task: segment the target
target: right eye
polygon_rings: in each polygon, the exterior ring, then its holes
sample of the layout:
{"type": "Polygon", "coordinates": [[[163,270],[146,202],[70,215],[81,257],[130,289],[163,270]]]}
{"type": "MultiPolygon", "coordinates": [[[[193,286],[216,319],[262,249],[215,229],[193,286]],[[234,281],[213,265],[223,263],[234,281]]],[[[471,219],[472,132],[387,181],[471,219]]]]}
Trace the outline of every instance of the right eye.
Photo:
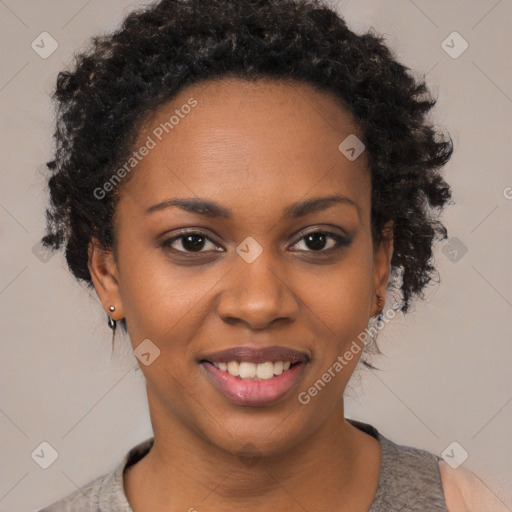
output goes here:
{"type": "MultiPolygon", "coordinates": [[[[167,239],[162,242],[161,246],[165,248],[169,248],[174,251],[184,253],[192,253],[209,252],[202,250],[207,242],[214,243],[210,238],[203,233],[195,231],[182,231],[180,234],[167,239]],[[183,250],[173,247],[176,243],[180,243],[183,250]]],[[[219,249],[214,249],[215,251],[219,251],[219,249]]]]}

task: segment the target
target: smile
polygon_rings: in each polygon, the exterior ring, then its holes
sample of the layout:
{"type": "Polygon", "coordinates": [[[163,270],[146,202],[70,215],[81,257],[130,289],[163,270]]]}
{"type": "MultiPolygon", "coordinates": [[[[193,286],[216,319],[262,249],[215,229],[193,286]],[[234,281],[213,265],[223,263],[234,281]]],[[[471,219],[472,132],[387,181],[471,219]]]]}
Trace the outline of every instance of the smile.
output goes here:
{"type": "Polygon", "coordinates": [[[288,396],[299,383],[309,360],[305,353],[283,347],[254,348],[244,346],[204,355],[199,362],[205,370],[208,380],[223,397],[232,403],[245,406],[259,406],[272,405],[288,396]]]}

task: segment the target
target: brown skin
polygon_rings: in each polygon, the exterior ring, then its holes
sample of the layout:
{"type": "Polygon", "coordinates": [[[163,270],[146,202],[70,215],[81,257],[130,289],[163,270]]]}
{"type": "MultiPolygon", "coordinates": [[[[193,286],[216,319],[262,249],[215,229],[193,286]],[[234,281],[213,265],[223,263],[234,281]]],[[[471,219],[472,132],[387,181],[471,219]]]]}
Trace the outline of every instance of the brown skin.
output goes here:
{"type": "Polygon", "coordinates": [[[116,252],[100,250],[95,242],[89,248],[89,270],[105,311],[115,304],[114,319],[126,318],[133,349],[149,338],[162,352],[150,366],[139,365],[145,377],[155,443],[151,453],[124,473],[125,490],[134,512],[187,510],[244,511],[292,510],[325,511],[366,511],[374,499],[379,476],[380,450],[378,441],[350,425],[343,416],[343,392],[360,356],[360,352],[307,406],[298,402],[298,394],[308,389],[342,355],[382,307],[375,295],[385,297],[393,248],[391,238],[374,248],[370,228],[370,178],[364,153],[351,163],[337,148],[350,133],[363,138],[354,118],[335,97],[305,84],[264,81],[254,83],[233,79],[192,85],[159,110],[139,133],[138,149],[152,130],[193,97],[199,104],[143,159],[123,188],[115,215],[116,252]],[[305,352],[311,358],[299,386],[274,405],[245,407],[234,404],[216,390],[197,361],[202,354],[242,345],[261,346],[280,345],[305,352]],[[210,199],[233,211],[233,220],[209,218],[174,207],[145,215],[145,209],[167,198],[194,197],[210,199]],[[347,196],[359,205],[339,204],[294,220],[282,219],[282,210],[292,203],[335,193],[347,196]],[[177,235],[180,227],[202,232],[210,238],[195,250],[181,238],[165,249],[159,242],[177,235]],[[324,247],[303,237],[308,233],[326,230],[352,239],[351,245],[334,250],[336,241],[327,237],[324,247]],[[250,235],[263,247],[262,255],[249,264],[234,251],[250,235]],[[238,455],[243,451],[255,455],[249,462],[238,455]]]}

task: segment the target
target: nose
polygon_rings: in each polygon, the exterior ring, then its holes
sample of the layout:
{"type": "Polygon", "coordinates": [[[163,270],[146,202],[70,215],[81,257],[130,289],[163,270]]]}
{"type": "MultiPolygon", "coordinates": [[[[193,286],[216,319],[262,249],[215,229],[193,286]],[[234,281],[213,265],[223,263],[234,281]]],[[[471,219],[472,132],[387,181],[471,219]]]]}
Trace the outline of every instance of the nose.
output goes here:
{"type": "Polygon", "coordinates": [[[252,330],[262,330],[269,327],[273,323],[294,321],[297,317],[301,303],[296,297],[290,283],[287,281],[286,272],[278,271],[271,263],[270,259],[265,256],[266,250],[260,255],[253,263],[248,263],[240,257],[235,263],[236,268],[227,274],[224,281],[224,288],[219,297],[217,308],[220,318],[229,324],[243,323],[252,330]]]}

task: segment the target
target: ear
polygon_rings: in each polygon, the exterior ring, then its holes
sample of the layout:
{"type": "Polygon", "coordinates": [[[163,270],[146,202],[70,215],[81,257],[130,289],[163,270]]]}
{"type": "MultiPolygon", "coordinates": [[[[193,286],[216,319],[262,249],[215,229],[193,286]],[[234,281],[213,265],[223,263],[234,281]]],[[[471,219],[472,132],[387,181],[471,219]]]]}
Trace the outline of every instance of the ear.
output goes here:
{"type": "Polygon", "coordinates": [[[97,239],[93,238],[89,244],[88,251],[88,267],[96,291],[104,309],[115,321],[124,318],[122,303],[119,289],[118,276],[118,269],[114,257],[112,249],[106,250],[102,248],[97,239]],[[110,306],[116,307],[114,313],[109,310],[110,306]]]}
{"type": "Polygon", "coordinates": [[[381,311],[386,299],[386,293],[391,271],[391,261],[393,253],[393,221],[388,221],[384,226],[382,230],[384,237],[375,249],[374,258],[373,278],[374,294],[372,306],[372,317],[381,311]],[[384,303],[377,304],[377,294],[384,299],[384,303]]]}

